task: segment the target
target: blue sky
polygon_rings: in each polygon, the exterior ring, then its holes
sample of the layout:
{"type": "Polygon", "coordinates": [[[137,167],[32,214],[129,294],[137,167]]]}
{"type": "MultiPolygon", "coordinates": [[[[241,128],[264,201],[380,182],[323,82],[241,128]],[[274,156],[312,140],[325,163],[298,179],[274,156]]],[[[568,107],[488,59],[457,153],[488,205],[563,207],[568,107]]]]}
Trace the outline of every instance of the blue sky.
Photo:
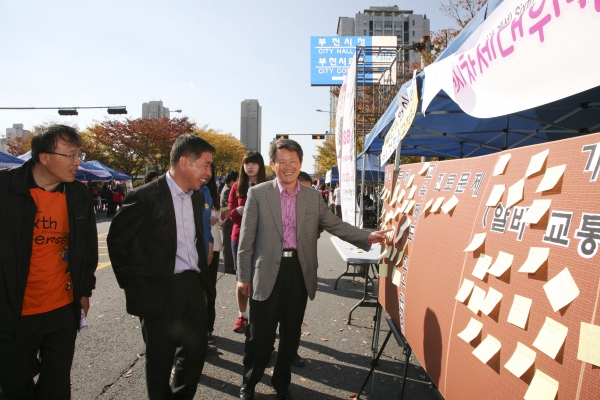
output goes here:
{"type": "MultiPolygon", "coordinates": [[[[329,107],[328,87],[310,87],[310,36],[335,35],[339,16],[351,17],[369,7],[395,5],[418,14],[427,14],[433,30],[454,26],[453,21],[440,13],[438,0],[409,0],[386,3],[380,1],[332,0],[277,1],[273,0],[237,1],[153,1],[46,1],[9,0],[0,2],[0,107],[127,106],[130,118],[141,118],[142,102],[161,99],[169,109],[183,109],[182,114],[199,124],[232,133],[239,138],[240,104],[243,99],[258,99],[262,107],[262,149],[265,156],[270,141],[277,134],[317,134],[328,130],[329,115],[315,111],[329,107]]],[[[77,117],[60,117],[55,110],[36,110],[18,111],[0,110],[0,136],[14,123],[23,123],[26,129],[46,121],[77,125],[82,129],[94,122],[107,118],[106,110],[80,110],[77,117]]],[[[299,141],[305,150],[304,170],[311,172],[317,142],[306,136],[289,136],[299,141]]]]}

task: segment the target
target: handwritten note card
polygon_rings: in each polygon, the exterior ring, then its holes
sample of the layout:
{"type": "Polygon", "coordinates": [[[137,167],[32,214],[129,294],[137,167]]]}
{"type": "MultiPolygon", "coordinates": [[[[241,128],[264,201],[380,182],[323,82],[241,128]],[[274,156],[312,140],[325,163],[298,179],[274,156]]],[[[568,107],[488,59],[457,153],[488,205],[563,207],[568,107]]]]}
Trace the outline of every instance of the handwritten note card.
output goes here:
{"type": "Polygon", "coordinates": [[[523,218],[522,217],[521,222],[526,223],[533,224],[537,224],[542,217],[548,210],[551,204],[552,199],[535,199],[523,218]]]}
{"type": "Polygon", "coordinates": [[[401,278],[401,274],[394,266],[392,273],[392,283],[397,286],[401,285],[400,284],[401,278]]]}
{"type": "Polygon", "coordinates": [[[507,321],[508,322],[523,329],[525,329],[532,303],[531,299],[515,294],[512,306],[511,307],[507,321]]]}
{"type": "Polygon", "coordinates": [[[382,277],[387,277],[388,275],[388,264],[384,263],[380,263],[382,264],[379,264],[379,276],[382,277]]]}
{"type": "Polygon", "coordinates": [[[425,174],[429,168],[431,163],[429,162],[425,162],[422,167],[418,174],[421,175],[425,174]]]}
{"type": "Polygon", "coordinates": [[[484,364],[488,362],[501,348],[501,342],[491,335],[488,334],[486,338],[474,349],[472,353],[484,364]]]}
{"type": "Polygon", "coordinates": [[[523,344],[517,341],[517,346],[515,351],[504,367],[512,373],[519,378],[529,369],[534,362],[536,357],[536,352],[523,344]]]}
{"type": "Polygon", "coordinates": [[[510,153],[506,154],[504,154],[500,156],[496,164],[493,172],[493,176],[501,175],[505,173],[504,172],[509,161],[511,157],[510,153]]]}
{"type": "Polygon", "coordinates": [[[416,175],[411,175],[406,186],[407,188],[411,186],[413,183],[415,176],[416,175]]]}
{"type": "Polygon", "coordinates": [[[568,331],[567,327],[557,322],[549,317],[546,317],[546,320],[534,342],[533,346],[541,351],[553,359],[556,357],[566,338],[568,331]]]}
{"type": "Polygon", "coordinates": [[[545,292],[552,307],[555,312],[572,302],[580,293],[579,289],[568,269],[569,268],[565,268],[557,275],[549,281],[543,286],[545,292]]]}
{"type": "Polygon", "coordinates": [[[577,359],[600,367],[600,326],[589,324],[581,321],[581,324],[577,359]]]}
{"type": "Polygon", "coordinates": [[[488,273],[497,277],[500,277],[512,264],[514,257],[512,254],[506,253],[500,250],[498,256],[492,266],[488,269],[488,273]]]}
{"type": "Polygon", "coordinates": [[[492,257],[486,255],[481,253],[472,273],[472,275],[476,277],[481,280],[483,280],[485,276],[492,261],[492,257]]]}
{"type": "Polygon", "coordinates": [[[474,285],[469,302],[467,306],[473,313],[478,314],[480,307],[484,300],[486,295],[486,292],[482,289],[474,285]]]}
{"type": "Polygon", "coordinates": [[[530,163],[525,174],[525,177],[528,177],[540,171],[549,153],[549,149],[547,149],[531,157],[530,163]]]}
{"type": "Polygon", "coordinates": [[[528,257],[525,262],[517,272],[531,273],[535,273],[537,270],[548,258],[550,249],[548,248],[535,247],[531,247],[529,252],[528,257]]]}
{"type": "Polygon", "coordinates": [[[473,251],[477,249],[482,245],[485,240],[486,236],[486,232],[475,234],[471,242],[468,246],[464,251],[466,252],[469,251],[473,251]]]}
{"type": "Polygon", "coordinates": [[[408,195],[407,199],[413,199],[415,193],[417,188],[417,186],[413,186],[413,188],[412,186],[408,195]]]}
{"type": "Polygon", "coordinates": [[[495,185],[491,192],[487,202],[486,201],[486,206],[495,207],[498,203],[502,197],[504,193],[506,185],[495,185]]]}
{"type": "Polygon", "coordinates": [[[536,370],[535,374],[526,393],[525,392],[524,400],[554,400],[558,391],[559,382],[550,377],[539,370],[536,370]]]}
{"type": "Polygon", "coordinates": [[[433,202],[433,198],[431,198],[425,205],[422,211],[423,212],[424,212],[431,206],[433,202]]]}
{"type": "Polygon", "coordinates": [[[490,287],[486,296],[480,308],[483,314],[488,315],[491,313],[496,306],[501,300],[504,295],[492,287],[490,287]]]}
{"type": "Polygon", "coordinates": [[[430,212],[433,213],[437,212],[441,205],[444,200],[444,197],[438,197],[435,202],[431,207],[431,208],[430,212]]]}
{"type": "Polygon", "coordinates": [[[523,196],[524,182],[524,178],[522,178],[513,185],[509,187],[506,208],[512,207],[512,206],[522,200],[523,196]]]}
{"type": "Polygon", "coordinates": [[[461,332],[456,335],[458,336],[466,342],[469,343],[477,337],[481,331],[483,324],[472,317],[466,328],[461,332]]]}
{"type": "Polygon", "coordinates": [[[379,262],[379,260],[387,258],[390,254],[392,250],[392,247],[388,247],[379,255],[378,260],[379,262]]]}
{"type": "Polygon", "coordinates": [[[444,213],[447,214],[457,205],[459,201],[458,198],[454,195],[453,194],[452,198],[447,201],[441,208],[444,213]]]}
{"type": "Polygon", "coordinates": [[[460,289],[455,298],[457,300],[461,302],[464,302],[471,292],[474,286],[474,282],[467,279],[464,279],[460,289]]]}
{"type": "Polygon", "coordinates": [[[410,200],[404,211],[404,213],[409,214],[415,203],[415,200],[410,200]]]}
{"type": "Polygon", "coordinates": [[[536,193],[545,191],[553,189],[564,173],[566,168],[566,164],[561,165],[547,169],[541,182],[536,190],[536,193]]]}

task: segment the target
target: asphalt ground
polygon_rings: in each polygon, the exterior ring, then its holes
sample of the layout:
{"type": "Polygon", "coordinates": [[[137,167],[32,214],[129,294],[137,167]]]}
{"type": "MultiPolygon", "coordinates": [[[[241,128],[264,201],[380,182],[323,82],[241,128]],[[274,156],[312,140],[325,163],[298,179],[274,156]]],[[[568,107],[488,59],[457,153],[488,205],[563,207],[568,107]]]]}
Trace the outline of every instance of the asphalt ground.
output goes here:
{"type": "MultiPolygon", "coordinates": [[[[335,280],[345,269],[345,265],[332,244],[328,233],[324,232],[318,244],[319,270],[318,290],[315,301],[308,301],[299,351],[306,364],[303,368],[292,367],[292,381],[289,389],[295,399],[349,399],[358,392],[370,369],[371,353],[375,308],[361,307],[354,311],[351,325],[347,325],[348,311],[362,298],[363,284],[361,279],[342,278],[334,291],[335,280]]],[[[111,268],[106,243],[110,221],[100,213],[97,218],[100,261],[96,274],[97,286],[91,299],[91,307],[88,315],[89,331],[84,335],[78,335],[72,371],[72,398],[77,399],[147,399],[145,380],[145,347],[141,336],[139,319],[126,313],[124,292],[119,288],[111,268]]],[[[232,327],[238,315],[235,296],[235,276],[222,273],[223,267],[221,262],[217,283],[215,338],[216,349],[207,356],[195,399],[238,399],[241,381],[244,335],[233,332],[232,327]]],[[[399,398],[405,357],[392,336],[383,353],[374,375],[369,381],[361,397],[365,399],[388,399],[399,398]]],[[[441,396],[413,354],[410,361],[404,395],[405,399],[439,400],[441,396]]],[[[265,400],[276,396],[269,382],[277,355],[276,349],[261,382],[256,388],[256,398],[265,400]]],[[[380,345],[388,331],[387,323],[382,322],[380,345]]]]}

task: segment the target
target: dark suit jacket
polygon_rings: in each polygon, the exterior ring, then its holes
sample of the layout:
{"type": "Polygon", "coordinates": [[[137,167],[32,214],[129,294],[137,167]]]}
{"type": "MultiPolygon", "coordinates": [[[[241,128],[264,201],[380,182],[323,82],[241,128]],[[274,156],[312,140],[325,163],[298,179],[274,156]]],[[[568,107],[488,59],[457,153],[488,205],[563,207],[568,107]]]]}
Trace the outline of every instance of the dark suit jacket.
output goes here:
{"type": "MultiPolygon", "coordinates": [[[[153,319],[159,317],[164,310],[172,279],[174,274],[177,240],[176,220],[172,196],[165,177],[163,174],[158,180],[139,187],[128,193],[121,208],[112,221],[107,240],[109,254],[113,270],[120,287],[125,290],[128,313],[144,318],[153,319]]],[[[198,267],[201,271],[201,281],[206,294],[210,297],[214,289],[209,285],[207,258],[204,243],[202,224],[202,210],[204,199],[201,192],[193,192],[192,199],[196,231],[196,247],[199,257],[198,267]]]]}

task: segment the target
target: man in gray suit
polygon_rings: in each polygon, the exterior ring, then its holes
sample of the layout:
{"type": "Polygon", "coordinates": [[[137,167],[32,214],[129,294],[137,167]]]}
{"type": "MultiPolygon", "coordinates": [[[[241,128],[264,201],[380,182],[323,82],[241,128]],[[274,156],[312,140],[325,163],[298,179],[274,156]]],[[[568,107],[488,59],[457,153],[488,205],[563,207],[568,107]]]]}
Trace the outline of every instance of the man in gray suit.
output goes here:
{"type": "Polygon", "coordinates": [[[300,185],[297,179],[301,169],[303,152],[299,144],[293,140],[281,139],[272,144],[269,153],[271,167],[277,176],[275,180],[257,185],[249,190],[242,223],[238,254],[238,289],[250,296],[250,323],[246,333],[243,383],[240,393],[240,400],[254,399],[254,388],[263,375],[275,339],[277,324],[280,323],[280,337],[278,355],[272,379],[272,383],[279,399],[290,399],[288,389],[291,379],[290,365],[299,344],[302,322],[308,297],[314,300],[317,284],[317,241],[320,227],[366,251],[371,244],[385,241],[385,231],[373,232],[364,231],[342,221],[329,212],[320,192],[300,185]]]}

